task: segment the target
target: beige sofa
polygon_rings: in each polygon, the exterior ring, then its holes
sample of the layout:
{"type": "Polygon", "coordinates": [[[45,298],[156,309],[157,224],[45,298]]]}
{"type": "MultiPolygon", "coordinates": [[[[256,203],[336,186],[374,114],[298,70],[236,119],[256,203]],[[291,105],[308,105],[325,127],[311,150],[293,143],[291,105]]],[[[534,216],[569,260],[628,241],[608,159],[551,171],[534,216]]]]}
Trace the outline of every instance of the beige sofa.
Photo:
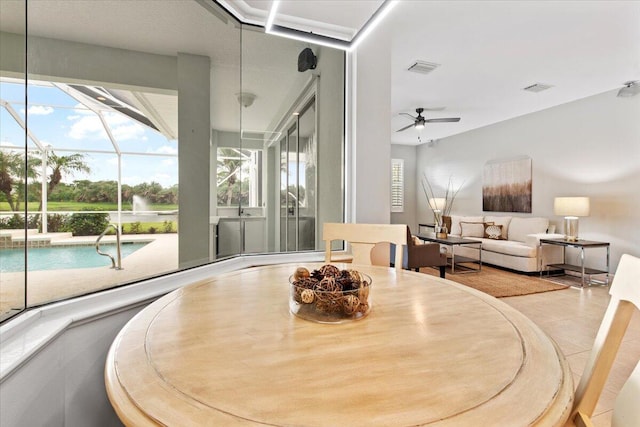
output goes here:
{"type": "MultiPolygon", "coordinates": [[[[548,245],[539,246],[539,239],[544,238],[562,238],[561,234],[549,233],[549,219],[538,217],[491,216],[453,216],[451,219],[450,235],[481,241],[482,245],[482,262],[522,272],[537,272],[545,269],[546,265],[563,262],[562,246],[548,245]],[[489,224],[495,226],[489,228],[489,224]]],[[[455,250],[456,254],[473,258],[477,258],[478,250],[471,247],[457,246],[455,250]]],[[[447,250],[451,250],[450,246],[447,250]]]]}

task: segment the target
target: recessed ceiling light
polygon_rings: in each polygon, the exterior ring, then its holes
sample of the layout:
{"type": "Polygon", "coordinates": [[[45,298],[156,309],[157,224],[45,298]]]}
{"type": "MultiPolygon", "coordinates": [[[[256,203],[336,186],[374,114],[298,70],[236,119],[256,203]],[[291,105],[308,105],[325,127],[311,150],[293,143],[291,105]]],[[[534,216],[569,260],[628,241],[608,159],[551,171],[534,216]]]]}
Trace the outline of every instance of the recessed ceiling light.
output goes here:
{"type": "Polygon", "coordinates": [[[97,96],[96,99],[100,101],[106,101],[106,98],[102,96],[97,96]]]}
{"type": "Polygon", "coordinates": [[[524,88],[523,89],[523,90],[536,93],[539,92],[549,89],[553,87],[553,85],[546,84],[540,83],[536,83],[531,85],[524,88]]]}
{"type": "Polygon", "coordinates": [[[427,74],[431,72],[437,68],[441,64],[432,63],[424,61],[416,60],[408,69],[408,71],[416,72],[418,73],[427,74]]]}

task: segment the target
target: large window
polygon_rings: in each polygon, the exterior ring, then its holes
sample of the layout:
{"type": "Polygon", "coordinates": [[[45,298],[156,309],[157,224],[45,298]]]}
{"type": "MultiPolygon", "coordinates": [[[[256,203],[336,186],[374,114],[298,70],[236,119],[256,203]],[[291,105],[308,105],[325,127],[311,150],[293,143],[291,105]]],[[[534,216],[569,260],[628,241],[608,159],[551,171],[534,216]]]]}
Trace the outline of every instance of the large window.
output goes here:
{"type": "Polygon", "coordinates": [[[242,25],[214,2],[191,0],[152,2],[133,0],[105,0],[92,2],[15,0],[3,4],[0,25],[0,321],[30,307],[121,285],[246,253],[280,251],[279,137],[288,131],[292,115],[317,74],[328,76],[305,120],[298,123],[307,134],[299,135],[301,169],[294,173],[303,180],[296,193],[300,200],[296,215],[306,224],[304,234],[311,237],[304,249],[320,249],[318,222],[343,220],[342,154],[344,111],[344,52],[311,45],[320,60],[314,72],[299,73],[295,65],[299,54],[308,44],[265,34],[260,28],[242,25]],[[312,163],[304,156],[322,146],[312,163]],[[97,240],[106,257],[96,253],[97,240]],[[306,218],[313,209],[314,221],[306,218]]]}

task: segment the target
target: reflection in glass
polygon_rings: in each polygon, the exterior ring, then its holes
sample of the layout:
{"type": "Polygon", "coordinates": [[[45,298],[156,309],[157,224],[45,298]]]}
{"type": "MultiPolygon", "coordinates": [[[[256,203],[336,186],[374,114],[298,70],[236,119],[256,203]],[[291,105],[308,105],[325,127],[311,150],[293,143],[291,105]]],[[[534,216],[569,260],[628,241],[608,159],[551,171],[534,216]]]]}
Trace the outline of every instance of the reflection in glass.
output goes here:
{"type": "MultiPolygon", "coordinates": [[[[119,226],[125,242],[141,241],[147,244],[124,258],[124,270],[106,273],[107,267],[90,266],[42,270],[36,267],[10,273],[18,287],[30,286],[28,306],[125,284],[179,268],[200,265],[228,254],[319,249],[319,221],[342,219],[342,161],[344,85],[344,53],[311,45],[319,60],[316,70],[297,72],[297,56],[308,44],[264,34],[261,28],[242,25],[213,2],[191,0],[158,2],[150,15],[147,2],[106,0],[98,2],[10,2],[3,8],[0,65],[0,153],[5,171],[13,161],[18,167],[10,173],[11,185],[0,188],[0,221],[24,239],[44,246],[66,242],[93,244],[107,223],[119,226]],[[31,22],[28,44],[24,42],[26,6],[31,22]],[[95,30],[97,20],[103,28],[119,28],[119,35],[95,30]],[[283,154],[284,179],[279,175],[281,149],[283,154]],[[224,161],[239,161],[236,173],[224,161]],[[16,69],[27,57],[29,70],[16,69]],[[123,18],[137,25],[122,27],[123,18]],[[92,225],[81,232],[82,224],[92,225]],[[317,89],[320,75],[324,83],[317,89]]],[[[10,301],[2,289],[1,315],[23,309],[26,291],[10,301]]],[[[102,241],[115,240],[109,234],[102,241]]]]}
{"type": "Polygon", "coordinates": [[[26,103],[26,87],[24,83],[26,71],[23,67],[25,54],[26,20],[26,2],[21,0],[2,5],[2,25],[0,25],[0,45],[4,46],[0,54],[0,150],[0,322],[26,309],[26,249],[24,245],[28,226],[25,214],[27,180],[26,171],[29,140],[23,123],[19,125],[19,114],[8,102],[26,103]],[[7,259],[9,252],[13,252],[12,256],[15,268],[9,268],[7,259]],[[12,54],[21,59],[15,62],[5,48],[12,45],[12,54]]]}

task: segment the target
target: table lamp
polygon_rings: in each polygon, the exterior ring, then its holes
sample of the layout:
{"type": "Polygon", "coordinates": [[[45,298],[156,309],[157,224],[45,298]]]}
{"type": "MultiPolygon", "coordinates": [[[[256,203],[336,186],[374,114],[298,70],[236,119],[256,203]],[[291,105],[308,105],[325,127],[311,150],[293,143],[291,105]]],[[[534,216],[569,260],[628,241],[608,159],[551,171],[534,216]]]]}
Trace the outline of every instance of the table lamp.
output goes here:
{"type": "Polygon", "coordinates": [[[590,201],[588,197],[556,197],[554,200],[554,214],[564,216],[564,222],[565,240],[570,241],[578,241],[578,218],[582,216],[589,216],[590,210],[590,201]]]}
{"type": "Polygon", "coordinates": [[[435,225],[441,225],[441,214],[445,207],[446,202],[446,198],[429,198],[429,206],[433,209],[435,225]]]}

